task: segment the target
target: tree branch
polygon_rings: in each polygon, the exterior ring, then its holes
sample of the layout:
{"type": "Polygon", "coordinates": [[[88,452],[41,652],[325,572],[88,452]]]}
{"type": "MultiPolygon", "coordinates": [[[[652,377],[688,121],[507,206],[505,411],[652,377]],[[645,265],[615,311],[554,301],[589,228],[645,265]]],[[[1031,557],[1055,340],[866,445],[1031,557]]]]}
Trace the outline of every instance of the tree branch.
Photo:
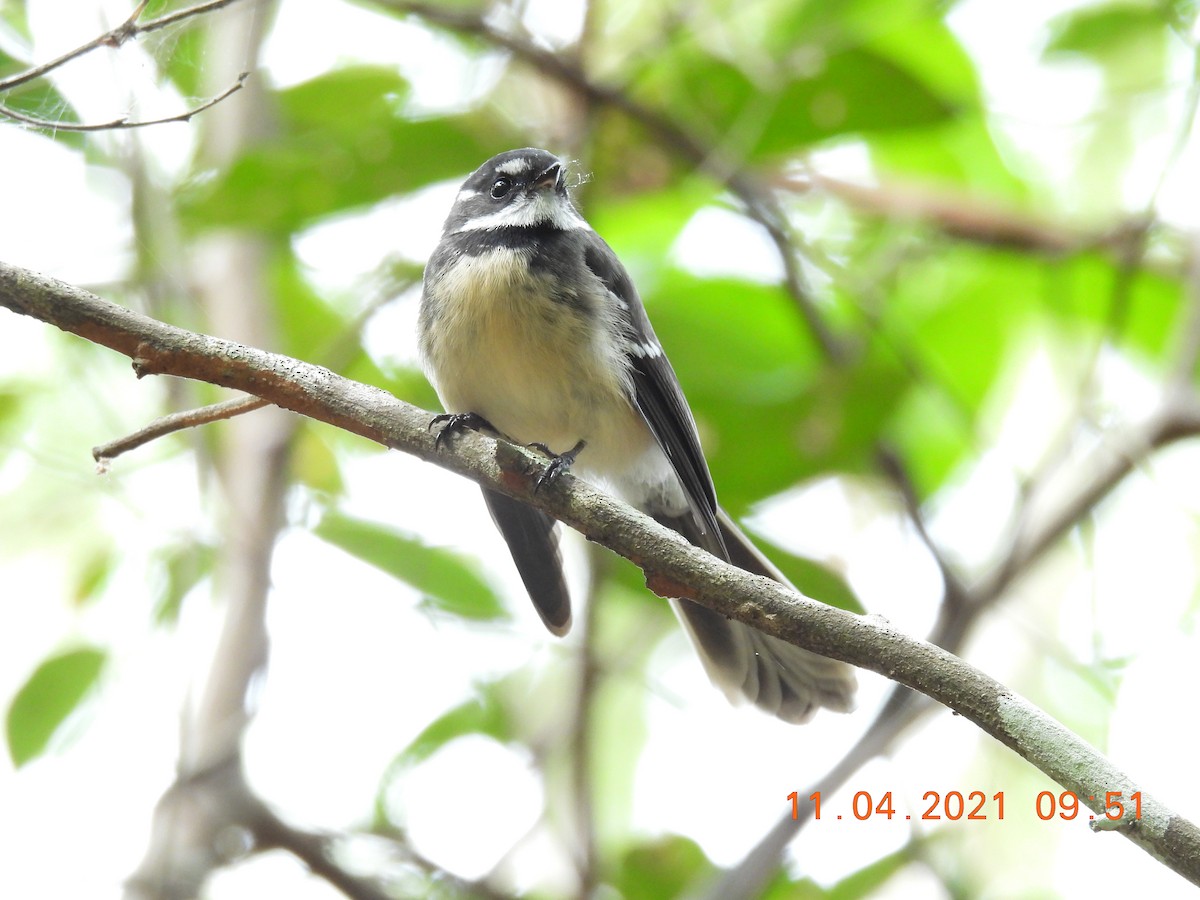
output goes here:
{"type": "Polygon", "coordinates": [[[122,438],[92,448],[92,454],[100,469],[105,469],[111,460],[157,439],[187,428],[191,428],[230,418],[269,405],[268,401],[252,396],[244,396],[194,409],[164,415],[135,432],[122,438]]]}
{"type": "Polygon", "coordinates": [[[34,66],[24,71],[0,80],[0,93],[45,76],[73,61],[103,46],[117,48],[130,40],[195,16],[211,12],[230,5],[239,0],[209,0],[140,24],[136,21],[148,4],[148,0],[141,0],[127,19],[119,26],[45,63],[34,66]]]}
{"type": "Polygon", "coordinates": [[[55,131],[83,133],[111,130],[125,130],[179,122],[188,122],[195,116],[217,105],[241,89],[249,76],[249,72],[242,72],[233,84],[218,94],[205,101],[178,114],[149,120],[131,120],[127,116],[100,123],[76,123],[64,120],[48,119],[27,115],[0,103],[0,116],[34,127],[55,131]]]}
{"type": "Polygon", "coordinates": [[[252,393],[272,403],[422,458],[543,510],[643,568],[649,588],[662,596],[684,597],[802,647],[884,675],[949,706],[1079,797],[1099,797],[1087,805],[1102,817],[1104,793],[1142,791],[1142,818],[1123,820],[1119,831],[1192,883],[1200,885],[1200,829],[1162,804],[1075,734],[995,680],[934,645],[904,635],[879,618],[857,616],[804,597],[782,585],[740,570],[693,546],[676,533],[569,475],[535,492],[544,461],[520,448],[477,433],[464,433],[439,453],[430,429],[431,415],[386,393],[297,360],[164,324],[33,272],[0,264],[0,305],[49,323],[131,357],[137,375],[166,374],[196,379],[252,393]]]}
{"type": "MultiPolygon", "coordinates": [[[[0,95],[15,88],[43,77],[100,47],[118,48],[128,41],[188,19],[229,6],[238,0],[211,0],[141,23],[137,21],[148,4],[148,0],[141,0],[127,19],[119,26],[45,63],[30,67],[24,71],[0,80],[0,95]]],[[[131,120],[126,116],[105,122],[80,124],[63,120],[45,119],[27,114],[0,103],[0,116],[33,127],[56,131],[85,132],[139,128],[175,122],[188,122],[196,115],[217,105],[241,89],[249,73],[243,71],[232,85],[209,99],[175,115],[149,120],[131,120]]]]}

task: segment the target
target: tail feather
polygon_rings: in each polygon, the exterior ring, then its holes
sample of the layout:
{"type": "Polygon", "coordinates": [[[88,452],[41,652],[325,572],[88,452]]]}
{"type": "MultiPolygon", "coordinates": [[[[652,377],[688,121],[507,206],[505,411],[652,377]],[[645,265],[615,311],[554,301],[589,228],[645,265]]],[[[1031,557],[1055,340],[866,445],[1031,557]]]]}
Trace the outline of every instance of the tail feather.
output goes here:
{"type": "Polygon", "coordinates": [[[516,567],[535,607],[547,628],[557,636],[563,636],[570,630],[572,619],[570,599],[564,579],[555,520],[541,511],[494,491],[484,489],[483,494],[492,517],[508,545],[516,567]]]}
{"type": "MultiPolygon", "coordinates": [[[[852,709],[856,682],[852,667],[797,647],[686,600],[671,601],[699,653],[709,677],[734,702],[743,697],[770,714],[793,724],[810,720],[820,706],[844,713],[852,709]]],[[[659,519],[697,544],[712,550],[720,542],[726,552],[721,554],[738,567],[791,586],[785,577],[749,540],[722,510],[717,513],[721,536],[702,535],[689,515],[659,519]]]]}

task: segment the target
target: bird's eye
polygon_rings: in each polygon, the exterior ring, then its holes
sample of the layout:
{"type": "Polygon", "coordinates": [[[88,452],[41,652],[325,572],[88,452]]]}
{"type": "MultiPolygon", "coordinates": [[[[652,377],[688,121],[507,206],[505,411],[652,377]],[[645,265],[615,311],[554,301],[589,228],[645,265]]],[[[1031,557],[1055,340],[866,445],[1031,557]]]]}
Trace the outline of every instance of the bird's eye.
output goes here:
{"type": "Polygon", "coordinates": [[[512,188],[512,180],[503,176],[496,179],[490,190],[490,196],[496,200],[501,200],[509,194],[512,188]]]}

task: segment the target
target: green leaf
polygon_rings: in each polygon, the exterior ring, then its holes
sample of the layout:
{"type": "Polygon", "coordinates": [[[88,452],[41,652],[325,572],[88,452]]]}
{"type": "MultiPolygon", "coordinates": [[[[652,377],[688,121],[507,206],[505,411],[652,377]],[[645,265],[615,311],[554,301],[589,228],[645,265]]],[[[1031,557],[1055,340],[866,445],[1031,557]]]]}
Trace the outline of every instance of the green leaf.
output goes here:
{"type": "Polygon", "coordinates": [[[444,746],[457,738],[473,734],[485,735],[505,744],[513,738],[513,723],[509,712],[499,700],[493,686],[487,686],[475,696],[444,713],[424,728],[395,759],[395,766],[412,767],[428,759],[444,746]]]}
{"type": "Polygon", "coordinates": [[[443,548],[431,547],[410,536],[384,525],[353,518],[332,511],[327,513],[313,531],[318,537],[419,590],[433,607],[470,620],[489,621],[508,619],[508,613],[499,597],[477,571],[473,560],[443,548]]]}
{"type": "Polygon", "coordinates": [[[782,868],[769,887],[763,893],[760,900],[864,900],[878,895],[879,890],[895,875],[913,862],[911,849],[903,848],[854,872],[825,890],[810,879],[792,880],[782,868]]]}
{"type": "Polygon", "coordinates": [[[893,877],[913,861],[913,851],[909,848],[903,848],[882,858],[847,876],[829,889],[828,896],[829,900],[861,900],[878,895],[879,890],[893,877]]]}
{"type": "Polygon", "coordinates": [[[80,605],[94,598],[105,586],[116,564],[117,560],[111,545],[105,543],[88,549],[80,567],[74,575],[71,599],[75,604],[80,605]]]}
{"type": "Polygon", "coordinates": [[[282,250],[274,257],[270,270],[272,297],[275,303],[283,339],[282,351],[291,356],[324,364],[323,358],[352,328],[352,317],[335,308],[316,292],[302,276],[296,258],[290,251],[282,250]]]}
{"type": "Polygon", "coordinates": [[[165,547],[155,555],[155,566],[159,573],[156,583],[157,588],[154,609],[154,617],[157,624],[170,624],[177,620],[184,597],[204,578],[211,574],[215,558],[215,551],[212,546],[197,539],[165,547]]]}
{"type": "MultiPolygon", "coordinates": [[[[29,29],[26,0],[0,0],[0,25],[4,26],[20,39],[21,43],[28,44],[31,40],[31,33],[29,29]]],[[[7,57],[0,50],[0,68],[7,57]]]]}
{"type": "Polygon", "coordinates": [[[961,116],[932,129],[916,132],[896,131],[871,135],[867,142],[875,164],[884,172],[899,173],[924,182],[965,187],[986,198],[1002,198],[1010,200],[1029,200],[1031,193],[1029,185],[1014,172],[995,143],[991,124],[984,115],[974,113],[961,116]]]}
{"type": "Polygon", "coordinates": [[[1047,59],[1070,55],[1084,55],[1103,62],[1112,54],[1149,38],[1157,42],[1165,38],[1167,24],[1162,11],[1156,6],[1142,3],[1120,2],[1103,5],[1083,7],[1056,18],[1050,25],[1050,36],[1045,46],[1044,55],[1047,59]]]}
{"type": "Polygon", "coordinates": [[[332,442],[327,436],[324,429],[302,428],[297,436],[291,458],[291,467],[296,480],[307,487],[327,497],[339,496],[344,489],[338,455],[332,442]]]}
{"type": "Polygon", "coordinates": [[[663,108],[677,110],[703,129],[719,131],[730,146],[750,158],[786,153],[838,135],[923,127],[952,118],[955,107],[895,62],[864,45],[827,53],[817,47],[797,70],[754,79],[739,66],[691,46],[666,55],[659,65],[648,75],[639,93],[663,108]]]}
{"type": "Polygon", "coordinates": [[[46,659],[33,673],[13,698],[7,714],[6,727],[8,746],[14,764],[19,767],[45,752],[48,744],[70,714],[78,708],[96,682],[106,662],[107,654],[98,648],[84,647],[46,659]]]}
{"type": "Polygon", "coordinates": [[[17,421],[18,414],[22,411],[23,399],[28,393],[12,383],[0,386],[0,434],[4,434],[8,427],[17,421]]]}
{"type": "MultiPolygon", "coordinates": [[[[12,110],[36,119],[55,123],[78,124],[80,120],[74,108],[49,80],[43,78],[26,83],[0,95],[0,103],[12,110]]],[[[85,138],[81,133],[68,131],[55,131],[49,126],[35,126],[43,135],[76,148],[83,148],[85,138]]]]}
{"type": "Polygon", "coordinates": [[[147,43],[147,49],[155,59],[159,61],[160,68],[185,98],[199,98],[204,86],[203,77],[209,30],[199,27],[181,29],[173,29],[155,33],[159,40],[147,43]]]}
{"type": "Polygon", "coordinates": [[[503,703],[498,685],[491,683],[478,686],[476,695],[442,714],[430,723],[395,757],[382,774],[375,795],[374,808],[375,826],[381,830],[393,826],[393,817],[389,814],[388,791],[392,784],[408,770],[430,758],[443,747],[458,738],[474,734],[486,735],[502,743],[509,743],[514,739],[515,723],[513,716],[503,703]]]}
{"type": "Polygon", "coordinates": [[[848,133],[867,134],[875,132],[920,128],[946,121],[955,116],[956,108],[895,62],[865,46],[835,53],[827,57],[817,77],[793,80],[779,95],[777,108],[757,147],[756,155],[777,154],[835,136],[848,133]]]}
{"type": "Polygon", "coordinates": [[[360,66],[335,70],[279,93],[279,136],[250,149],[212,182],[193,184],[180,198],[188,221],[197,227],[246,226],[284,235],[323,217],[356,208],[448,178],[459,179],[508,142],[504,128],[478,114],[414,120],[405,113],[409,84],[392,69],[360,66]]]}
{"type": "Polygon", "coordinates": [[[898,274],[886,326],[914,339],[930,379],[949,386],[952,395],[974,411],[991,389],[1014,335],[1031,324],[1049,290],[1043,261],[1020,252],[955,245],[937,255],[906,265],[898,274]]]}
{"type": "Polygon", "coordinates": [[[880,430],[906,388],[907,378],[899,364],[882,345],[872,345],[856,367],[827,368],[822,365],[792,300],[778,287],[725,278],[703,279],[669,269],[658,282],[652,282],[646,294],[650,315],[697,418],[708,459],[724,506],[737,516],[754,502],[818,473],[835,470],[860,471],[870,467],[880,430]]]}
{"type": "Polygon", "coordinates": [[[1145,269],[1134,274],[1125,303],[1118,303],[1117,288],[1124,276],[1119,273],[1116,261],[1108,254],[1102,252],[1083,253],[1051,264],[1054,279],[1052,296],[1054,301],[1049,309],[1064,324],[1071,325],[1076,331],[1086,327],[1093,336],[1111,329],[1116,339],[1152,358],[1159,358],[1170,347],[1175,335],[1186,288],[1183,278],[1145,269]]]}
{"type": "MultiPolygon", "coordinates": [[[[630,197],[605,197],[584,211],[595,229],[614,249],[637,283],[642,281],[640,269],[644,263],[648,276],[659,269],[679,235],[698,211],[716,200],[711,182],[697,178],[689,178],[676,185],[664,186],[630,197]]],[[[597,184],[595,189],[598,193],[605,187],[597,184]]]]}
{"type": "Polygon", "coordinates": [[[937,490],[976,446],[973,442],[970,421],[965,422],[963,413],[944,392],[925,384],[916,384],[898,404],[886,428],[886,440],[899,454],[919,497],[929,497],[937,490]]]}
{"type": "Polygon", "coordinates": [[[613,883],[625,900],[670,900],[684,895],[689,889],[712,877],[716,870],[699,845],[690,839],[676,835],[668,835],[634,844],[619,859],[613,878],[613,883]]]}

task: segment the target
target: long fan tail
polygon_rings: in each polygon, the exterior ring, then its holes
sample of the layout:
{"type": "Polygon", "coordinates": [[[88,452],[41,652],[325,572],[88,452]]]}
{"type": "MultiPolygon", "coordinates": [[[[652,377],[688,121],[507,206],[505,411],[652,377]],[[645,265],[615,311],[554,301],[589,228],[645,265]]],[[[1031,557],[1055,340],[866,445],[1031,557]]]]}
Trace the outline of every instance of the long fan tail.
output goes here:
{"type": "MultiPolygon", "coordinates": [[[[791,724],[807,722],[821,706],[839,712],[850,712],[857,683],[851,666],[800,648],[686,600],[671,601],[697,649],[710,679],[733,701],[744,698],[765,711],[791,724]]],[[[787,579],[743,534],[723,511],[718,511],[718,522],[729,561],[738,567],[791,586],[787,579]]],[[[701,546],[716,546],[717,541],[699,532],[690,515],[660,520],[701,546]]]]}

